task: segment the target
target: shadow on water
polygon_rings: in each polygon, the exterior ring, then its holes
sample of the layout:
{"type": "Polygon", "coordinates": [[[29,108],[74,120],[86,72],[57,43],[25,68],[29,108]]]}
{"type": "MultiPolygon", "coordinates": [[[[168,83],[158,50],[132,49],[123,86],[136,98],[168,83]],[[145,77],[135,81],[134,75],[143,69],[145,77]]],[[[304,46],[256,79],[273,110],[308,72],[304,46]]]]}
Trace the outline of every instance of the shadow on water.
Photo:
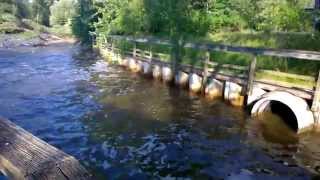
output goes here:
{"type": "Polygon", "coordinates": [[[276,115],[280,117],[284,122],[289,127],[296,132],[298,131],[298,123],[297,119],[295,115],[289,107],[282,103],[277,101],[271,101],[269,107],[271,112],[276,115]]]}
{"type": "Polygon", "coordinates": [[[303,167],[307,169],[311,172],[315,174],[314,178],[316,179],[319,178],[320,168],[320,163],[319,159],[320,151],[320,142],[318,138],[319,136],[319,132],[309,131],[301,134],[297,134],[288,123],[289,122],[284,121],[282,116],[280,115],[269,112],[265,112],[260,116],[253,119],[247,124],[248,134],[248,141],[255,146],[261,148],[273,157],[272,158],[281,163],[285,165],[290,167],[297,166],[303,167]]]}

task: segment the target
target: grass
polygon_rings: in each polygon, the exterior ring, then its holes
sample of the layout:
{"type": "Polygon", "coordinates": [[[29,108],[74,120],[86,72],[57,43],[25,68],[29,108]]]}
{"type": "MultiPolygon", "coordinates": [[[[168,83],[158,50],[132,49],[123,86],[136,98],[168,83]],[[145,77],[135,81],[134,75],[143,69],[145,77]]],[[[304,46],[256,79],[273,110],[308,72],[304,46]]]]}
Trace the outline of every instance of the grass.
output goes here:
{"type": "Polygon", "coordinates": [[[210,41],[226,44],[238,46],[260,47],[269,48],[291,49],[295,49],[315,51],[320,51],[320,38],[319,34],[314,36],[312,33],[300,32],[289,32],[291,33],[279,32],[261,33],[257,32],[223,32],[221,33],[217,33],[213,35],[209,35],[210,41]]]}
{"type": "Polygon", "coordinates": [[[263,81],[277,83],[277,84],[286,86],[293,87],[302,88],[312,90],[315,85],[315,81],[313,80],[306,80],[298,78],[290,77],[289,77],[286,75],[279,75],[273,72],[257,71],[255,75],[256,75],[256,80],[261,80],[263,81]]]}

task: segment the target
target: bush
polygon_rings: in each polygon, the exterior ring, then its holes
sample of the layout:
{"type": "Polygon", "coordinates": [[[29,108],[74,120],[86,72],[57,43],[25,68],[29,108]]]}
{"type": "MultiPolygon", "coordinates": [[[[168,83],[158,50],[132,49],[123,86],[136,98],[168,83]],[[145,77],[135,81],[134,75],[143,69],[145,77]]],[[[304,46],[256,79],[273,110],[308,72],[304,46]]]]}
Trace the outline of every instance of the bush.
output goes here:
{"type": "Polygon", "coordinates": [[[24,29],[21,28],[16,25],[16,23],[10,22],[3,22],[5,23],[1,23],[0,26],[0,33],[12,34],[17,33],[24,32],[24,29]]]}
{"type": "Polygon", "coordinates": [[[0,23],[9,22],[16,22],[17,20],[15,16],[11,14],[7,13],[2,13],[4,14],[0,14],[0,23]]]}
{"type": "Polygon", "coordinates": [[[29,19],[24,19],[22,20],[21,21],[21,26],[27,29],[28,29],[40,32],[49,32],[48,28],[45,26],[39,24],[29,19]]]}

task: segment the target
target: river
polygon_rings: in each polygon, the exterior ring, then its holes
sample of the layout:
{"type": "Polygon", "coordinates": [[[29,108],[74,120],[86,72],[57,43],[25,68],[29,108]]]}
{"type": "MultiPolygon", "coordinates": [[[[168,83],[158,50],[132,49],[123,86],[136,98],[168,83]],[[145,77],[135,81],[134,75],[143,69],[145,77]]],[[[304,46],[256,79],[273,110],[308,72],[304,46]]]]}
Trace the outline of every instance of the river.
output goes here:
{"type": "Polygon", "coordinates": [[[232,107],[220,100],[210,101],[197,95],[190,94],[187,90],[171,87],[158,81],[153,81],[114,65],[109,64],[100,58],[91,56],[86,53],[80,53],[79,48],[68,44],[58,44],[46,47],[30,48],[4,49],[0,50],[0,115],[11,120],[15,123],[47,142],[74,156],[94,175],[94,179],[173,179],[177,177],[185,179],[273,179],[306,179],[317,178],[320,171],[320,141],[319,134],[315,132],[310,132],[298,135],[287,127],[276,115],[268,114],[262,119],[252,119],[244,109],[232,107]]]}

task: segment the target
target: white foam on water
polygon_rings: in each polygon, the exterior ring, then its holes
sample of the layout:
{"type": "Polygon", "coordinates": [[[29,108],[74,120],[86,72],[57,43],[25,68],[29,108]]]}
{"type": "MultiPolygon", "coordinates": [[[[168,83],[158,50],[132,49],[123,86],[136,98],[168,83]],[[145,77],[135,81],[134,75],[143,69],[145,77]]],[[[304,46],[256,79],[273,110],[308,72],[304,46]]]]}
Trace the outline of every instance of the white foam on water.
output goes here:
{"type": "Polygon", "coordinates": [[[111,167],[110,163],[105,160],[102,165],[103,169],[106,170],[110,168],[111,167]]]}
{"type": "Polygon", "coordinates": [[[108,70],[108,64],[102,60],[97,61],[92,67],[91,65],[91,70],[95,71],[96,72],[107,72],[108,70]]]}
{"type": "Polygon", "coordinates": [[[157,145],[156,141],[159,139],[157,135],[148,135],[148,136],[141,138],[147,140],[147,142],[141,146],[142,147],[136,149],[136,150],[139,155],[143,155],[144,156],[152,152],[157,145]]]}
{"type": "Polygon", "coordinates": [[[103,151],[104,156],[112,159],[115,159],[118,153],[116,149],[112,145],[108,144],[108,142],[106,141],[102,143],[102,147],[101,147],[103,151]]]}

